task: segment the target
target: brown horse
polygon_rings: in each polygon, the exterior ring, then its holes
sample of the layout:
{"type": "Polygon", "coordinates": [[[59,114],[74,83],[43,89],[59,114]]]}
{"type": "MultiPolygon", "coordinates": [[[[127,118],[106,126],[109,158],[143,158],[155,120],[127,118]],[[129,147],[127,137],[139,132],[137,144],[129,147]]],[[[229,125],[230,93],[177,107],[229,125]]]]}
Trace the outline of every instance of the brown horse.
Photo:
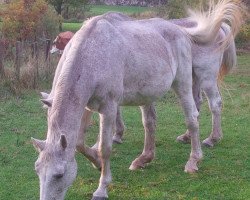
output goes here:
{"type": "Polygon", "coordinates": [[[50,52],[51,54],[56,53],[62,54],[63,51],[65,47],[74,35],[74,33],[69,31],[65,31],[67,32],[63,32],[59,34],[58,35],[53,42],[52,48],[51,48],[50,52]]]}

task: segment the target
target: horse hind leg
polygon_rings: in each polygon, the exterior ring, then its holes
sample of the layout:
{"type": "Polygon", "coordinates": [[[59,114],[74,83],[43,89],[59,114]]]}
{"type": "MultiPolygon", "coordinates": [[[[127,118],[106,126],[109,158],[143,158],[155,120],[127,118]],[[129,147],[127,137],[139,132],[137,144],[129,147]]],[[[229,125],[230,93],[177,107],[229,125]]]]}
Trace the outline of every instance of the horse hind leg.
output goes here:
{"type": "Polygon", "coordinates": [[[129,168],[130,170],[134,170],[138,169],[143,168],[145,167],[147,163],[151,162],[154,158],[155,154],[155,139],[156,119],[156,114],[155,109],[153,104],[146,106],[141,106],[142,118],[142,120],[145,132],[144,148],[142,154],[133,161],[129,168]]]}
{"type": "MultiPolygon", "coordinates": [[[[197,79],[198,78],[193,77],[193,95],[197,110],[199,111],[197,112],[200,112],[200,108],[203,100],[202,101],[202,97],[200,85],[197,79]]],[[[191,137],[189,131],[190,130],[185,130],[187,131],[183,134],[177,137],[177,141],[182,143],[187,144],[191,143],[191,137]]]]}
{"type": "Polygon", "coordinates": [[[85,143],[86,131],[87,127],[92,115],[92,112],[89,111],[85,109],[81,120],[81,124],[78,135],[77,141],[76,150],[84,155],[87,159],[91,161],[94,167],[100,170],[101,168],[101,163],[100,159],[98,155],[98,151],[97,149],[88,147],[85,143]]]}
{"type": "Polygon", "coordinates": [[[121,114],[120,107],[117,108],[116,124],[116,131],[114,135],[113,136],[113,142],[119,144],[123,143],[122,139],[124,132],[125,128],[122,118],[121,114]]]}
{"type": "Polygon", "coordinates": [[[208,147],[212,147],[222,138],[221,119],[222,101],[220,93],[218,87],[216,80],[213,84],[203,84],[207,86],[203,88],[205,92],[209,102],[210,111],[212,112],[212,131],[209,137],[207,138],[202,142],[203,144],[204,145],[208,147]]]}
{"type": "Polygon", "coordinates": [[[180,99],[185,116],[187,126],[190,137],[191,143],[191,151],[189,159],[185,166],[185,172],[192,173],[196,172],[198,169],[198,164],[201,160],[203,156],[202,153],[199,136],[199,131],[198,114],[199,114],[194,101],[192,91],[192,81],[187,81],[185,82],[181,80],[174,88],[175,91],[180,98],[180,99]]]}

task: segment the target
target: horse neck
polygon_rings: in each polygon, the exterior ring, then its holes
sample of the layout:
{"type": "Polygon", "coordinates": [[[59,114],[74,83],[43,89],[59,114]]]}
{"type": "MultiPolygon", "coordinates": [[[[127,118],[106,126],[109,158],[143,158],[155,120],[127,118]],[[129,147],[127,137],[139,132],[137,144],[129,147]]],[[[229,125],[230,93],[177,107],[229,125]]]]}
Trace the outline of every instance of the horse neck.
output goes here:
{"type": "Polygon", "coordinates": [[[58,96],[57,90],[55,93],[53,102],[51,110],[48,119],[48,129],[47,142],[53,144],[55,144],[63,133],[66,136],[68,147],[75,149],[79,130],[81,125],[81,120],[83,113],[85,105],[86,106],[88,99],[86,96],[79,96],[71,95],[67,96],[64,94],[62,94],[62,98],[60,98],[60,93],[58,96]]]}
{"type": "Polygon", "coordinates": [[[81,118],[83,111],[83,107],[79,107],[78,110],[76,109],[71,110],[71,111],[67,109],[63,109],[63,111],[59,110],[52,114],[52,115],[49,120],[48,124],[48,128],[47,143],[54,144],[56,144],[59,140],[62,134],[64,134],[65,135],[67,140],[68,146],[74,149],[76,145],[76,142],[81,123],[81,118]]]}

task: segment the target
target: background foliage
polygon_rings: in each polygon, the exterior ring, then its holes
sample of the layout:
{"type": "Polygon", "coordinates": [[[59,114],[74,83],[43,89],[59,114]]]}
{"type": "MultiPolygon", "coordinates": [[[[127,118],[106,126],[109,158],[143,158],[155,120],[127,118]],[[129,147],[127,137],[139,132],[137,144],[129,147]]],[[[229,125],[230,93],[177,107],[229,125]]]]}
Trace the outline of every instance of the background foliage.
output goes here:
{"type": "Polygon", "coordinates": [[[0,14],[2,19],[2,26],[1,30],[3,37],[11,41],[21,40],[22,41],[28,40],[33,41],[37,39],[37,37],[50,36],[54,35],[55,31],[58,30],[58,26],[59,18],[55,13],[47,4],[44,0],[20,0],[18,1],[14,1],[8,4],[2,9],[0,14]]]}

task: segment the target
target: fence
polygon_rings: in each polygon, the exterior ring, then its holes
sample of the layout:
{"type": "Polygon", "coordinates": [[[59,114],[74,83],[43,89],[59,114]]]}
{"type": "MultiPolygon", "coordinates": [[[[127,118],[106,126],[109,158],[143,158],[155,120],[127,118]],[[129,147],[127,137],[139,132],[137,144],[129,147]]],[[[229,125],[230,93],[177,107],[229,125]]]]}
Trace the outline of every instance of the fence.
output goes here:
{"type": "Polygon", "coordinates": [[[39,78],[43,77],[48,78],[51,74],[53,69],[51,67],[52,64],[50,55],[51,39],[43,39],[45,40],[40,40],[36,42],[24,42],[18,41],[14,44],[10,45],[6,44],[4,41],[0,41],[0,75],[1,79],[7,79],[10,77],[10,73],[6,73],[6,71],[10,72],[11,70],[12,78],[17,83],[15,84],[20,84],[21,74],[22,68],[30,67],[26,70],[30,78],[31,76],[33,80],[25,80],[33,82],[28,84],[35,88],[37,87],[39,78]],[[41,70],[43,72],[40,74],[41,70]]]}

